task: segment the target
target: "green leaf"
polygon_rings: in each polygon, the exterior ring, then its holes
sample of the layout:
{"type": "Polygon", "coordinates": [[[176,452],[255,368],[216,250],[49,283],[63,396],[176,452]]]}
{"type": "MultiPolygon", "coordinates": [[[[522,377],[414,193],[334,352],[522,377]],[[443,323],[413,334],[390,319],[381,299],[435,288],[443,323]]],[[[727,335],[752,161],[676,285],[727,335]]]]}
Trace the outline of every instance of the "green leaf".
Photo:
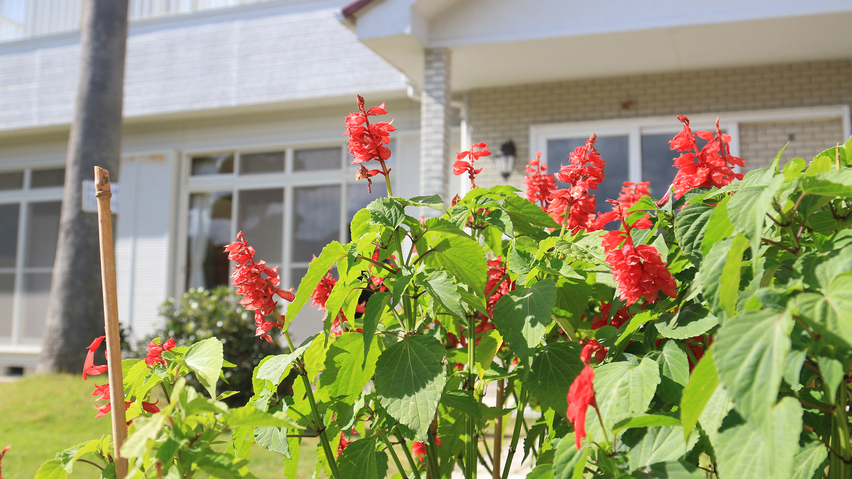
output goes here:
{"type": "Polygon", "coordinates": [[[196,375],[199,381],[209,393],[211,398],[216,398],[216,383],[221,373],[223,362],[223,344],[218,338],[213,337],[198,342],[192,345],[183,357],[186,364],[196,375]]]}
{"type": "Polygon", "coordinates": [[[553,465],[545,463],[546,464],[538,464],[526,477],[526,479],[554,479],[553,465]]]}
{"type": "Polygon", "coordinates": [[[643,196],[626,211],[628,213],[639,211],[657,211],[658,208],[654,201],[650,196],[643,196]]]}
{"type": "Polygon", "coordinates": [[[370,211],[365,208],[358,211],[353,217],[350,223],[350,231],[352,240],[356,240],[366,235],[371,228],[370,218],[371,214],[370,211]]]}
{"type": "Polygon", "coordinates": [[[283,330],[286,331],[290,323],[307,303],[321,280],[328,272],[330,268],[342,258],[347,257],[347,250],[336,241],[333,241],[325,246],[319,257],[313,259],[309,265],[307,273],[301,280],[293,301],[288,305],[286,314],[284,318],[284,325],[283,330]]]}
{"type": "Polygon", "coordinates": [[[367,209],[370,213],[370,222],[373,224],[386,226],[394,229],[403,222],[405,215],[403,206],[397,199],[389,197],[383,197],[375,200],[368,205],[367,209]]]}
{"type": "Polygon", "coordinates": [[[713,312],[719,314],[724,311],[729,317],[735,315],[741,273],[742,257],[744,252],[749,246],[748,240],[743,236],[738,234],[734,237],[730,237],[713,245],[701,267],[700,273],[704,296],[713,312]]]}
{"type": "Polygon", "coordinates": [[[506,211],[509,215],[516,230],[522,233],[535,235],[542,227],[547,228],[557,228],[561,225],[556,224],[548,214],[535,204],[520,196],[509,196],[504,201],[503,205],[506,211]]]}
{"type": "Polygon", "coordinates": [[[805,176],[800,179],[800,184],[805,194],[834,197],[838,196],[843,197],[847,197],[852,196],[852,170],[846,168],[839,170],[834,169],[812,176],[805,176]]]}
{"type": "Polygon", "coordinates": [[[427,207],[435,209],[446,212],[447,210],[441,197],[436,194],[426,196],[419,196],[410,198],[407,203],[412,206],[423,207],[427,207]]]}
{"type": "Polygon", "coordinates": [[[75,461],[79,458],[86,454],[98,451],[101,441],[99,440],[92,440],[74,446],[63,451],[56,456],[61,461],[62,467],[66,473],[71,474],[73,471],[75,461]]]}
{"type": "Polygon", "coordinates": [[[622,334],[618,338],[615,345],[618,346],[630,340],[636,330],[644,324],[655,319],[656,315],[655,311],[642,311],[633,316],[628,323],[622,334]]]}
{"type": "Polygon", "coordinates": [[[741,313],[723,324],[716,337],[713,347],[716,367],[721,381],[736,407],[749,421],[753,421],[759,426],[765,423],[777,399],[785,365],[786,356],[791,346],[790,334],[793,326],[793,320],[788,312],[774,310],[758,310],[741,313]]]}
{"type": "Polygon", "coordinates": [[[624,419],[644,414],[647,410],[651,400],[660,381],[659,369],[655,361],[644,357],[638,364],[627,362],[614,362],[598,367],[595,371],[594,387],[600,412],[603,417],[606,427],[611,430],[614,424],[624,419]]]}
{"type": "Polygon", "coordinates": [[[146,453],[148,449],[147,444],[149,440],[155,440],[160,433],[162,428],[165,423],[166,416],[160,412],[148,418],[137,418],[134,422],[135,429],[128,437],[121,447],[120,451],[122,456],[128,458],[134,458],[139,457],[146,453]]]}
{"type": "Polygon", "coordinates": [[[696,444],[698,436],[693,437],[691,441],[687,442],[684,437],[683,428],[679,426],[658,426],[645,429],[632,429],[622,434],[622,441],[629,450],[628,458],[630,471],[643,467],[647,467],[655,463],[673,461],[685,455],[696,444]]]}
{"type": "Polygon", "coordinates": [[[52,459],[41,464],[37,471],[34,479],[65,479],[67,475],[66,471],[63,468],[61,461],[58,459],[52,459]]]}
{"type": "Polygon", "coordinates": [[[446,371],[443,363],[446,351],[445,347],[435,338],[424,336],[408,336],[384,351],[377,361],[374,383],[380,402],[390,415],[412,430],[420,442],[425,439],[446,381],[446,371]]]}
{"type": "Polygon", "coordinates": [[[715,446],[719,430],[725,418],[734,406],[727,394],[723,386],[719,384],[704,406],[702,411],[698,419],[704,432],[705,432],[711,443],[715,446]]]}
{"type": "MultiPolygon", "coordinates": [[[[380,320],[383,312],[387,304],[387,300],[391,293],[387,292],[378,292],[371,295],[367,302],[362,320],[363,322],[362,330],[363,344],[363,353],[364,361],[366,361],[380,320]]],[[[362,368],[366,367],[366,363],[363,363],[362,368]]],[[[400,285],[393,285],[397,287],[400,285]]]]}
{"type": "Polygon", "coordinates": [[[482,379],[491,366],[493,359],[503,342],[502,338],[497,330],[493,329],[482,334],[479,338],[479,342],[476,346],[475,353],[475,363],[478,376],[482,379]]]}
{"type": "Polygon", "coordinates": [[[465,313],[461,303],[461,296],[456,285],[446,271],[434,271],[424,280],[423,285],[426,290],[431,297],[440,304],[443,309],[460,319],[465,319],[465,313]]]}
{"type": "Polygon", "coordinates": [[[642,479],[705,479],[705,474],[696,466],[681,460],[657,463],[642,469],[631,477],[642,479]]]}
{"type": "Polygon", "coordinates": [[[681,421],[674,417],[670,416],[649,414],[647,415],[642,415],[623,420],[615,424],[612,431],[613,435],[617,435],[620,431],[628,429],[667,426],[681,426],[681,421]]]}
{"type": "Polygon", "coordinates": [[[830,285],[825,294],[815,293],[803,293],[796,296],[795,300],[795,310],[817,332],[835,344],[841,344],[847,347],[852,347],[852,276],[845,275],[837,277],[830,285]]]}
{"type": "Polygon", "coordinates": [[[553,313],[579,322],[580,318],[585,310],[591,297],[592,289],[591,285],[582,280],[565,279],[560,282],[557,292],[556,306],[553,313]]]}
{"type": "Polygon", "coordinates": [[[708,219],[701,245],[701,252],[706,257],[713,245],[726,238],[734,233],[734,227],[729,217],[727,204],[730,200],[731,196],[725,196],[717,205],[708,219]]]}
{"type": "Polygon", "coordinates": [[[685,437],[688,439],[694,427],[708,402],[719,384],[716,368],[713,358],[713,348],[708,348],[703,357],[694,368],[687,385],[684,389],[681,402],[681,420],[683,424],[685,437]]]}
{"type": "Polygon", "coordinates": [[[258,427],[254,429],[254,438],[257,444],[269,451],[277,453],[282,455],[289,459],[291,458],[288,441],[286,428],[265,426],[263,427],[258,427]]]}
{"type": "Polygon", "coordinates": [[[487,263],[483,249],[477,242],[466,236],[461,236],[443,231],[429,230],[425,234],[430,249],[420,253],[422,260],[428,267],[444,271],[453,277],[459,282],[468,285],[475,294],[484,295],[484,290],[487,273],[487,263]]]}
{"type": "Polygon", "coordinates": [[[687,355],[683,352],[675,341],[666,341],[662,350],[655,360],[660,367],[661,381],[656,393],[667,402],[677,404],[680,400],[683,388],[687,385],[689,378],[689,364],[687,359],[687,355]]]}
{"type": "Polygon", "coordinates": [[[788,397],[781,400],[777,406],[771,409],[763,429],[747,422],[727,428],[720,432],[716,447],[716,453],[718,468],[719,479],[757,478],[772,479],[789,478],[793,471],[795,458],[799,450],[798,442],[802,429],[802,409],[795,398],[788,397]]]}
{"type": "Polygon", "coordinates": [[[342,478],[351,479],[381,479],[386,477],[387,469],[387,455],[384,453],[377,453],[376,449],[377,437],[371,437],[357,440],[348,445],[343,451],[338,461],[339,470],[342,478]]]}
{"type": "Polygon", "coordinates": [[[295,437],[291,438],[288,438],[288,446],[292,459],[284,462],[284,477],[287,479],[298,479],[298,467],[300,459],[301,447],[301,438],[295,437]]]}
{"type": "Polygon", "coordinates": [[[267,380],[272,381],[273,385],[277,386],[289,371],[292,365],[311,345],[316,336],[312,336],[293,352],[274,356],[268,359],[258,367],[255,377],[260,380],[267,380]]]}
{"type": "Polygon", "coordinates": [[[578,450],[575,443],[573,433],[563,437],[556,446],[553,462],[553,475],[554,479],[582,479],[588,454],[588,447],[583,447],[578,450]]]}
{"type": "Polygon", "coordinates": [[[228,410],[228,427],[239,427],[243,426],[258,427],[270,426],[271,427],[287,427],[296,425],[282,412],[277,412],[273,414],[260,410],[251,405],[241,407],[228,410]]]}
{"type": "Polygon", "coordinates": [[[482,418],[482,413],[479,407],[479,404],[470,391],[458,390],[452,390],[450,391],[445,391],[440,400],[441,404],[447,407],[457,409],[465,413],[465,414],[478,420],[482,418]]]}
{"type": "Polygon", "coordinates": [[[375,373],[376,363],[380,353],[377,348],[373,348],[370,354],[365,354],[365,345],[361,333],[353,332],[345,332],[329,344],[329,348],[326,355],[324,372],[319,376],[319,386],[330,399],[338,398],[347,404],[352,404],[375,373]]]}
{"type": "Polygon", "coordinates": [[[770,211],[774,196],[783,183],[783,176],[776,176],[768,186],[748,186],[739,189],[730,200],[728,204],[728,215],[736,230],[746,236],[751,242],[752,249],[757,252],[763,233],[767,210],[770,211]]]}
{"type": "Polygon", "coordinates": [[[699,263],[701,247],[702,243],[709,220],[715,208],[704,203],[692,203],[684,207],[676,217],[674,223],[674,232],[677,240],[683,252],[687,257],[694,258],[694,263],[699,263]]]}
{"type": "Polygon", "coordinates": [[[556,342],[537,349],[529,371],[527,387],[534,397],[538,399],[543,406],[551,408],[560,415],[565,415],[568,406],[566,397],[568,389],[584,367],[579,358],[581,348],[576,342],[556,342]]]}
{"type": "Polygon", "coordinates": [[[672,316],[670,322],[661,321],[655,322],[655,327],[663,337],[673,339],[686,339],[701,335],[707,332],[719,324],[718,319],[706,308],[702,304],[698,303],[686,307],[682,307],[676,315],[672,316]]]}
{"type": "Polygon", "coordinates": [[[246,476],[241,472],[247,461],[224,453],[217,453],[208,449],[198,459],[195,463],[201,470],[219,479],[241,479],[246,476]]]}
{"type": "Polygon", "coordinates": [[[494,308],[493,322],[504,339],[519,358],[522,364],[529,365],[536,346],[540,344],[551,320],[551,313],[556,301],[556,287],[552,279],[548,278],[538,282],[529,288],[518,289],[501,297],[494,308]]]}
{"type": "Polygon", "coordinates": [[[828,453],[827,449],[823,443],[816,441],[805,446],[795,457],[793,463],[793,473],[790,479],[815,479],[819,473],[824,469],[828,453]]]}

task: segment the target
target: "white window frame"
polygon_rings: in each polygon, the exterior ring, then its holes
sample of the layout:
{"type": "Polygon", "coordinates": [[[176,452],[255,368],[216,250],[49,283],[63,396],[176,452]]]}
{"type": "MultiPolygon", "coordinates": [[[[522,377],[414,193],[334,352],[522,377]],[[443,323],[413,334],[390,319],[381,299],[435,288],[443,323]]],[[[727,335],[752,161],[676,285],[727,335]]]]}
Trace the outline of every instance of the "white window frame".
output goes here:
{"type": "Polygon", "coordinates": [[[23,184],[22,189],[0,191],[0,205],[19,204],[17,242],[15,266],[11,268],[0,268],[0,272],[7,273],[14,273],[15,285],[13,295],[11,343],[0,344],[0,354],[4,355],[2,363],[17,366],[34,365],[42,348],[41,344],[21,343],[22,316],[22,309],[24,300],[23,281],[25,273],[52,273],[54,267],[25,267],[25,247],[27,243],[28,217],[30,203],[62,202],[64,188],[60,186],[56,187],[31,188],[32,171],[36,170],[64,168],[65,163],[49,162],[40,162],[36,165],[19,163],[2,168],[1,173],[9,173],[23,171],[23,184]]]}
{"type": "MultiPolygon", "coordinates": [[[[642,182],[641,135],[646,134],[677,133],[683,126],[674,116],[661,116],[580,122],[574,122],[530,125],[529,157],[534,159],[537,152],[542,152],[542,161],[546,164],[548,156],[547,145],[549,140],[572,138],[588,138],[593,132],[599,136],[628,136],[628,151],[629,181],[642,182]]],[[[850,109],[848,105],[837,106],[730,112],[724,112],[717,114],[688,114],[693,131],[704,130],[713,130],[716,118],[720,117],[720,126],[731,136],[730,151],[733,156],[740,156],[740,142],[739,127],[741,123],[754,123],[758,122],[833,119],[841,119],[842,123],[844,139],[852,136],[852,121],[850,121],[850,109]]],[[[552,171],[559,166],[553,164],[552,171]]]]}
{"type": "MultiPolygon", "coordinates": [[[[231,214],[231,237],[235,239],[238,229],[239,191],[258,189],[284,188],[284,212],[282,238],[282,261],[280,267],[282,286],[285,290],[298,284],[289,284],[292,269],[307,268],[310,262],[293,260],[292,255],[293,216],[290,212],[294,206],[293,188],[304,186],[322,186],[337,185],[341,187],[339,236],[338,241],[343,242],[348,235],[348,191],[349,187],[368,188],[365,180],[355,182],[354,172],[350,170],[351,158],[345,141],[333,140],[296,143],[254,145],[249,147],[236,145],[232,148],[201,149],[184,151],[181,155],[180,176],[183,187],[179,197],[179,206],[177,246],[174,292],[177,297],[186,292],[188,226],[189,198],[192,193],[231,191],[234,199],[231,214]],[[293,171],[294,152],[298,150],[330,147],[341,147],[341,170],[293,171]],[[285,151],[285,167],[283,172],[239,175],[240,159],[242,154],[285,151]],[[234,173],[215,175],[191,176],[191,158],[219,154],[234,154],[234,173]]],[[[384,178],[376,176],[373,183],[384,183],[384,178]]],[[[396,166],[391,176],[391,182],[395,179],[396,166]]],[[[392,144],[396,138],[391,137],[392,144]]]]}

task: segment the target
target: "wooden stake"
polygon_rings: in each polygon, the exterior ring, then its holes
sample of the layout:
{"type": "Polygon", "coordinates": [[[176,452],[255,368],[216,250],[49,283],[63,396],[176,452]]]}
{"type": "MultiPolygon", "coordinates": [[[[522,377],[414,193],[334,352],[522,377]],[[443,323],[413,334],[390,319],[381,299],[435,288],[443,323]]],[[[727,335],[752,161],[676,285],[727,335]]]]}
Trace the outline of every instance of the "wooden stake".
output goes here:
{"type": "Polygon", "coordinates": [[[105,326],[108,360],[108,368],[113,441],[116,478],[123,479],[127,475],[128,463],[120,454],[120,450],[126,438],[127,431],[122,370],[116,286],[114,255],[110,203],[111,191],[108,171],[95,165],[95,188],[98,207],[98,222],[105,326]]]}

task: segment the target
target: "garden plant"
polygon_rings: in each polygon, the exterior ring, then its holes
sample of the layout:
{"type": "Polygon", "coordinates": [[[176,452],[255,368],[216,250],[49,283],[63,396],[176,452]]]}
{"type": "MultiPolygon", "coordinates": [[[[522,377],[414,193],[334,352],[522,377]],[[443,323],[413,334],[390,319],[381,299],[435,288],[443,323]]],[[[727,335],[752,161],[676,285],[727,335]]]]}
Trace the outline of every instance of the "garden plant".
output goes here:
{"type": "MultiPolygon", "coordinates": [[[[525,198],[513,187],[476,188],[477,163],[490,154],[482,142],[459,154],[452,170],[470,177],[473,189],[449,201],[436,196],[405,199],[393,196],[388,170],[390,123],[370,121],[387,113],[382,106],[367,109],[359,96],[358,111],[347,116],[345,129],[360,179],[385,178],[388,194],[353,216],[350,244],[330,243],[316,256],[295,292],[283,285],[241,233],[225,252],[234,265],[233,281],[261,341],[286,342],[289,352],[264,358],[255,366],[246,405],[229,408],[217,382],[229,364],[219,341],[213,337],[185,346],[163,337],[150,342],[147,358],[122,361],[129,436],[121,451],[134,478],[251,477],[251,449],[260,447],[282,454],[282,476],[294,479],[300,448],[318,448],[317,474],[336,479],[397,477],[447,479],[456,470],[473,479],[481,466],[491,477],[505,479],[517,455],[531,464],[530,478],[847,478],[852,460],[848,414],[852,335],[852,142],[824,151],[809,162],[797,157],[779,168],[780,153],[768,168],[739,173],[744,161],[729,154],[730,137],[720,130],[692,132],[687,117],[671,144],[677,175],[662,199],[648,196],[648,183],[626,183],[619,198],[605,200],[594,194],[606,175],[606,161],[596,152],[594,135],[551,174],[539,159],[529,161],[525,198]],[[325,310],[323,331],[296,346],[289,337],[288,324],[311,305],[325,310]],[[291,389],[279,387],[291,371],[298,376],[291,389]],[[201,383],[200,391],[186,384],[190,373],[201,383]]],[[[69,448],[40,468],[37,478],[58,478],[90,463],[114,478],[109,436],[69,448]]],[[[95,340],[83,375],[101,374],[107,367],[94,365],[95,340]]]]}

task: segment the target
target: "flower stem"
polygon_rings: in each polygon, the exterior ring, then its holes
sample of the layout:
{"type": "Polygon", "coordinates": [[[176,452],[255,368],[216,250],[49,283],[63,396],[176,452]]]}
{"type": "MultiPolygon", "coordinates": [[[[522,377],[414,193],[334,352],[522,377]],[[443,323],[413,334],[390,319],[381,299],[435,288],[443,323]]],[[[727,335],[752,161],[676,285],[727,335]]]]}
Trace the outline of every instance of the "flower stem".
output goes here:
{"type": "Polygon", "coordinates": [[[394,434],[398,441],[401,445],[408,462],[415,477],[420,478],[419,468],[412,455],[408,447],[405,439],[400,433],[398,428],[395,428],[394,434]]]}
{"type": "MultiPolygon", "coordinates": [[[[336,457],[331,447],[330,442],[327,436],[323,418],[318,408],[313,394],[311,382],[308,377],[306,369],[302,361],[299,357],[296,361],[299,369],[299,375],[302,379],[306,392],[315,420],[316,431],[319,435],[329,468],[332,474],[332,479],[340,479],[340,476],[336,461],[336,457]]],[[[296,350],[288,331],[284,330],[283,333],[291,352],[296,350]]],[[[276,318],[282,326],[284,321],[276,307],[273,309],[276,318]]]]}
{"type": "Polygon", "coordinates": [[[834,414],[832,416],[832,431],[830,441],[830,445],[833,450],[841,455],[831,454],[830,459],[829,478],[848,478],[848,465],[851,461],[852,457],[852,450],[850,450],[850,439],[846,407],[848,390],[846,383],[841,383],[836,397],[834,414]]]}
{"type": "Polygon", "coordinates": [[[520,386],[518,407],[511,442],[503,469],[502,479],[508,479],[508,477],[512,462],[520,437],[520,432],[521,426],[524,422],[524,411],[526,406],[527,396],[522,384],[521,382],[520,386]]]}
{"type": "Polygon", "coordinates": [[[566,231],[567,225],[569,218],[571,206],[570,202],[564,214],[564,216],[561,228],[560,235],[558,236],[562,237],[566,231]]]}
{"type": "Polygon", "coordinates": [[[380,159],[379,161],[382,168],[384,178],[385,178],[388,193],[388,197],[392,197],[393,195],[392,187],[391,182],[389,176],[389,170],[386,168],[385,161],[380,159]]]}
{"type": "MultiPolygon", "coordinates": [[[[465,475],[465,479],[475,479],[477,470],[478,443],[476,439],[476,420],[472,415],[468,415],[467,422],[467,431],[468,441],[466,445],[467,449],[465,455],[465,464],[467,471],[465,475]]],[[[476,318],[469,314],[467,327],[468,343],[468,380],[467,389],[475,394],[475,356],[476,334],[476,318]]]]}
{"type": "Polygon", "coordinates": [[[380,429],[378,432],[380,437],[385,444],[393,459],[395,464],[403,478],[408,478],[405,474],[405,469],[393,447],[388,438],[384,430],[380,429]]]}

